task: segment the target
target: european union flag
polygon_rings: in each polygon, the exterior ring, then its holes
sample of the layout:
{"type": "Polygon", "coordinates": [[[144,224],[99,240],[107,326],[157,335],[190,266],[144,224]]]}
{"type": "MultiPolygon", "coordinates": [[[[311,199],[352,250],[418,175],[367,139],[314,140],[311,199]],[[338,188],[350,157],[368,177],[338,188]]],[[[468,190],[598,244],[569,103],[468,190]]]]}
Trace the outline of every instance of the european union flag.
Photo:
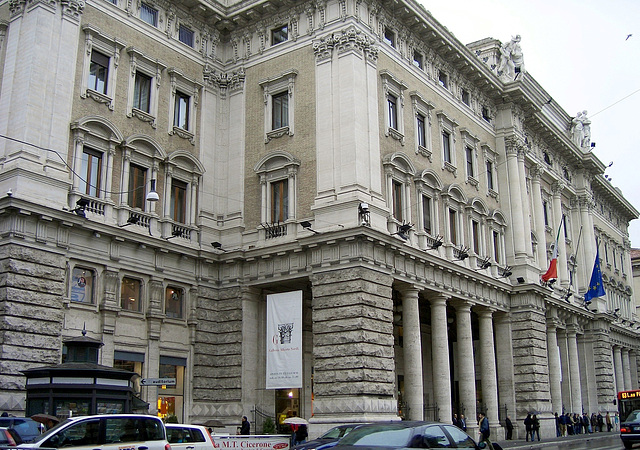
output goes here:
{"type": "Polygon", "coordinates": [[[599,258],[599,250],[597,247],[597,252],[591,278],[588,290],[585,294],[585,303],[590,303],[593,298],[600,297],[606,295],[603,284],[602,271],[601,273],[599,258]]]}

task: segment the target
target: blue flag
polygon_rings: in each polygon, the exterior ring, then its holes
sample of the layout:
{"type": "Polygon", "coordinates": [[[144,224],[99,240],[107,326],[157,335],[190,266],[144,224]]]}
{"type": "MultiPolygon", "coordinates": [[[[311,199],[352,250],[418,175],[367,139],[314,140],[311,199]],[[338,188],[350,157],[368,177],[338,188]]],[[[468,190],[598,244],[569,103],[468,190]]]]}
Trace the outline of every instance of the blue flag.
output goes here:
{"type": "Polygon", "coordinates": [[[599,259],[599,249],[597,246],[597,251],[594,265],[590,282],[589,287],[585,295],[585,302],[590,303],[593,298],[600,297],[606,295],[603,284],[602,272],[601,271],[599,259]]]}

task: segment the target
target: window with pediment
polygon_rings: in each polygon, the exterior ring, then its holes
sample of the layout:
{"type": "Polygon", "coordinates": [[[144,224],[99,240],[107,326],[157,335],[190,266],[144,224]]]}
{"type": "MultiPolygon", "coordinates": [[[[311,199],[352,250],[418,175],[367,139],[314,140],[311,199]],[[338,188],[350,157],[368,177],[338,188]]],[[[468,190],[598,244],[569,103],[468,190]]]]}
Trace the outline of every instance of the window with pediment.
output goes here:
{"type": "Polygon", "coordinates": [[[467,209],[467,217],[469,229],[469,246],[473,256],[484,258],[488,256],[491,256],[489,251],[487,251],[485,238],[486,234],[486,220],[488,216],[488,209],[486,205],[481,199],[474,198],[467,209]]]}
{"type": "Polygon", "coordinates": [[[144,122],[148,122],[154,128],[156,128],[157,114],[162,73],[167,67],[158,60],[146,55],[134,47],[129,47],[127,51],[130,57],[130,63],[131,67],[129,85],[127,109],[127,116],[137,118],[144,122]]]}
{"type": "Polygon", "coordinates": [[[261,204],[260,221],[264,230],[266,238],[280,237],[289,234],[289,224],[294,224],[297,213],[297,175],[300,162],[287,152],[279,151],[265,156],[253,169],[259,177],[261,189],[261,204]]]}
{"type": "Polygon", "coordinates": [[[432,112],[434,105],[414,90],[410,94],[415,120],[415,131],[416,147],[415,152],[428,158],[432,162],[432,137],[431,124],[432,112]]]}
{"type": "Polygon", "coordinates": [[[486,183],[487,195],[496,199],[498,198],[498,189],[497,166],[497,154],[488,144],[484,143],[480,145],[484,159],[485,169],[484,174],[486,183]]]}
{"type": "Polygon", "coordinates": [[[169,115],[169,134],[178,136],[189,141],[191,144],[195,144],[195,137],[197,118],[196,116],[199,97],[199,91],[203,85],[184,76],[177,68],[171,68],[167,70],[170,77],[171,89],[171,93],[169,115]]]}
{"type": "Polygon", "coordinates": [[[86,50],[83,54],[83,70],[81,98],[88,97],[98,102],[107,105],[110,110],[114,109],[114,99],[120,55],[121,50],[125,47],[125,43],[119,39],[105,34],[97,27],[91,24],[87,24],[82,27],[85,34],[85,44],[86,50]]]}
{"type": "Polygon", "coordinates": [[[503,214],[499,211],[494,211],[487,219],[487,224],[491,238],[492,256],[496,266],[505,266],[506,264],[505,234],[506,230],[506,221],[503,214]]]}
{"type": "Polygon", "coordinates": [[[390,137],[399,141],[404,145],[405,136],[404,127],[404,92],[408,87],[387,70],[383,70],[380,74],[381,75],[384,98],[386,105],[384,109],[385,118],[385,136],[390,137]]]}
{"type": "Polygon", "coordinates": [[[471,131],[465,128],[460,128],[460,135],[462,139],[462,145],[464,149],[465,159],[465,182],[477,188],[479,187],[478,170],[477,168],[478,164],[478,145],[479,139],[471,133],[471,131]]]}
{"type": "Polygon", "coordinates": [[[411,182],[416,171],[413,165],[406,155],[398,152],[385,157],[383,163],[386,176],[387,199],[387,203],[390,213],[388,221],[388,228],[391,233],[397,233],[399,225],[408,224],[412,222],[411,182]]]}
{"type": "Polygon", "coordinates": [[[439,225],[439,214],[438,214],[440,202],[439,200],[442,184],[437,175],[432,170],[425,170],[420,176],[415,178],[415,184],[417,193],[418,221],[416,229],[427,236],[423,247],[429,247],[433,245],[434,238],[440,234],[439,225]]]}
{"type": "Polygon", "coordinates": [[[441,149],[441,155],[443,168],[457,176],[456,136],[455,135],[458,124],[455,120],[446,115],[443,111],[437,111],[436,114],[438,121],[441,149]]]}
{"type": "Polygon", "coordinates": [[[259,83],[263,90],[264,102],[264,121],[265,143],[273,139],[287,135],[294,136],[295,114],[295,81],[298,73],[295,69],[290,69],[274,77],[262,80],[259,83]]]}

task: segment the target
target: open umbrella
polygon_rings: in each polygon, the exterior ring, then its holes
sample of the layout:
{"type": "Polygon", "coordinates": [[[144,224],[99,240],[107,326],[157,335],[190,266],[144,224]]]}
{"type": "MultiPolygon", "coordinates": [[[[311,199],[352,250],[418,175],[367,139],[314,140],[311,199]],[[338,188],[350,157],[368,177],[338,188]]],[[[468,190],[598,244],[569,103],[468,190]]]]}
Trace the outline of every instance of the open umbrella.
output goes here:
{"type": "Polygon", "coordinates": [[[298,417],[288,417],[282,422],[286,424],[297,425],[309,425],[308,421],[302,418],[298,417]]]}
{"type": "Polygon", "coordinates": [[[31,420],[32,419],[37,422],[41,423],[48,426],[54,425],[60,422],[60,419],[55,416],[49,415],[50,414],[39,413],[41,414],[36,414],[31,416],[31,420]]]}
{"type": "Polygon", "coordinates": [[[201,424],[203,426],[213,428],[219,427],[223,427],[225,426],[220,420],[214,419],[210,419],[201,424]]]}

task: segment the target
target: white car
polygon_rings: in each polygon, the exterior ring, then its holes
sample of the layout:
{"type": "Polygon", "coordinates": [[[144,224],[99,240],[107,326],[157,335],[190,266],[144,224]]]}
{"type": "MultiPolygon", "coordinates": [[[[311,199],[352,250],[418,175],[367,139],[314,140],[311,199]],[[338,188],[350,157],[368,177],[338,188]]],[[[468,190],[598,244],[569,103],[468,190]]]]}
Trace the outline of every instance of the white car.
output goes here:
{"type": "Polygon", "coordinates": [[[159,417],[135,414],[110,414],[108,415],[80,416],[68,418],[32,442],[21,445],[21,448],[62,448],[72,450],[172,450],[166,438],[166,433],[164,424],[159,417]]]}
{"type": "Polygon", "coordinates": [[[167,438],[171,446],[172,450],[214,450],[215,448],[210,434],[206,427],[197,425],[177,424],[166,424],[167,438]]]}

